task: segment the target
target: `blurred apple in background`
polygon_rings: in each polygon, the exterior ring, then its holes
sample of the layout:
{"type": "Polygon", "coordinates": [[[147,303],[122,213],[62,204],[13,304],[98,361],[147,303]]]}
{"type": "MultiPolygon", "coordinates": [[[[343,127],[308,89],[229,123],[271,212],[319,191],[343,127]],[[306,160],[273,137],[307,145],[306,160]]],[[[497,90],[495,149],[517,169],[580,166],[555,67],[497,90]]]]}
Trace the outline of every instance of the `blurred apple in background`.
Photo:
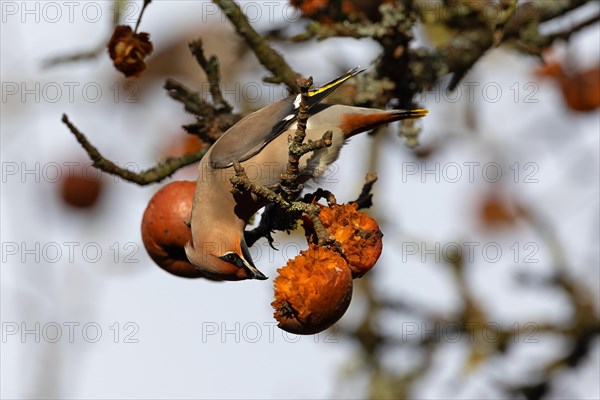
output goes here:
{"type": "Polygon", "coordinates": [[[574,68],[566,61],[562,60],[549,49],[544,55],[547,62],[536,70],[536,75],[541,78],[548,78],[552,79],[559,84],[564,99],[567,106],[574,111],[587,112],[596,110],[600,105],[600,65],[581,69],[574,68]]]}
{"type": "Polygon", "coordinates": [[[61,179],[59,188],[61,197],[64,203],[72,207],[82,209],[90,209],[95,207],[105,190],[105,185],[103,175],[91,165],[91,162],[73,162],[73,168],[68,169],[61,179]]]}

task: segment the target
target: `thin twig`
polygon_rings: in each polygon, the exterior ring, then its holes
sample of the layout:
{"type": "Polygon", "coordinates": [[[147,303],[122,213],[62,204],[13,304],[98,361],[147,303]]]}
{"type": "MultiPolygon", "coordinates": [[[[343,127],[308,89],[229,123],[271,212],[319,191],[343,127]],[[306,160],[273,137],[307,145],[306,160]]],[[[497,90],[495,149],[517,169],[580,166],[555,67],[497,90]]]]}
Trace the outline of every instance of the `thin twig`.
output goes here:
{"type": "Polygon", "coordinates": [[[214,114],[212,105],[203,99],[202,98],[199,93],[192,90],[176,80],[168,78],[165,82],[164,87],[167,91],[170,97],[182,103],[186,111],[197,116],[205,118],[214,114]]]}
{"type": "Polygon", "coordinates": [[[297,127],[293,137],[289,139],[288,161],[286,171],[281,178],[280,184],[283,192],[288,199],[292,198],[299,192],[299,186],[297,180],[299,172],[299,163],[301,155],[299,151],[303,144],[306,134],[307,123],[309,116],[308,93],[313,81],[311,76],[307,79],[301,79],[297,82],[300,89],[300,107],[297,119],[297,127]]]}
{"type": "Polygon", "coordinates": [[[199,161],[205,153],[207,149],[203,149],[195,153],[191,153],[177,158],[169,157],[162,161],[157,165],[144,171],[137,173],[122,167],[102,156],[98,149],[89,142],[85,135],[81,132],[71,123],[66,114],[63,114],[62,121],[70,130],[93,162],[94,167],[112,175],[118,176],[128,181],[141,185],[145,185],[158,182],[170,176],[181,168],[199,161]]]}
{"type": "MultiPolygon", "coordinates": [[[[98,45],[88,50],[83,50],[69,54],[65,54],[47,58],[42,63],[42,68],[45,69],[54,67],[61,64],[82,61],[88,61],[96,58],[105,53],[108,44],[110,40],[110,35],[102,40],[98,45]]],[[[116,6],[113,10],[113,15],[111,19],[111,33],[118,24],[120,20],[120,7],[116,6]]]]}
{"type": "Polygon", "coordinates": [[[42,68],[46,69],[54,67],[60,64],[76,62],[81,61],[87,61],[95,59],[105,52],[108,43],[108,39],[104,40],[98,46],[92,49],[79,51],[75,53],[67,54],[51,57],[42,61],[42,68]]]}
{"type": "MultiPolygon", "coordinates": [[[[265,236],[272,246],[271,230],[288,230],[304,212],[313,222],[315,232],[317,236],[319,245],[335,244],[335,240],[327,232],[318,216],[320,209],[319,205],[312,204],[312,200],[294,201],[303,187],[299,182],[300,176],[300,158],[306,154],[330,146],[332,142],[332,131],[326,131],[321,139],[304,143],[309,115],[308,96],[309,90],[312,85],[312,78],[298,80],[298,86],[300,90],[300,107],[297,119],[297,127],[293,136],[289,137],[288,152],[288,161],[286,169],[279,182],[277,192],[250,182],[243,169],[239,164],[234,164],[236,175],[231,180],[236,189],[249,191],[266,200],[281,210],[270,209],[268,214],[262,216],[259,226],[252,231],[246,233],[247,239],[253,243],[261,236],[265,236]],[[285,212],[288,216],[281,216],[275,224],[272,219],[272,214],[278,214],[280,210],[285,212]]],[[[335,202],[335,197],[329,192],[328,200],[335,202]]]]}
{"type": "Polygon", "coordinates": [[[373,196],[371,192],[374,184],[378,179],[378,175],[374,172],[370,172],[366,175],[364,184],[360,194],[356,200],[352,203],[357,203],[359,209],[368,208],[373,205],[372,200],[373,196]]]}
{"type": "Polygon", "coordinates": [[[223,97],[220,86],[220,81],[219,60],[214,56],[212,56],[207,60],[204,53],[202,39],[198,39],[189,43],[189,48],[198,63],[206,73],[209,84],[210,91],[213,101],[215,110],[219,112],[232,112],[232,107],[223,97]]]}
{"type": "Polygon", "coordinates": [[[151,2],[153,0],[144,0],[144,2],[134,30],[134,33],[137,33],[138,29],[142,19],[144,13],[147,7],[151,2]]]}
{"type": "Polygon", "coordinates": [[[310,204],[300,201],[288,201],[283,196],[268,188],[254,183],[250,181],[243,167],[238,163],[234,163],[234,169],[236,173],[231,179],[234,189],[250,192],[287,212],[290,220],[297,220],[303,214],[307,214],[313,223],[315,232],[317,236],[319,246],[325,246],[331,244],[335,244],[335,240],[325,228],[318,216],[321,209],[318,205],[310,204]]]}
{"type": "Polygon", "coordinates": [[[282,56],[271,47],[266,39],[256,32],[249,22],[246,16],[237,4],[232,0],[213,0],[220,8],[234,26],[239,36],[243,37],[262,65],[270,71],[274,76],[269,78],[269,82],[274,83],[284,83],[288,88],[291,93],[298,93],[296,82],[300,75],[291,68],[282,56]]]}
{"type": "Polygon", "coordinates": [[[318,150],[322,148],[331,146],[332,142],[332,131],[327,131],[320,140],[310,141],[305,144],[304,142],[306,135],[307,122],[309,117],[308,94],[309,90],[313,82],[311,77],[307,79],[299,79],[298,84],[301,92],[300,107],[297,119],[297,127],[295,133],[289,140],[288,161],[286,171],[282,176],[280,182],[281,190],[286,198],[290,200],[296,197],[301,188],[299,180],[300,170],[299,166],[301,157],[310,152],[318,150]]]}
{"type": "Polygon", "coordinates": [[[188,88],[181,83],[173,79],[167,79],[164,86],[170,97],[182,103],[186,111],[196,116],[197,118],[195,123],[184,125],[183,127],[188,133],[197,135],[200,139],[206,143],[212,144],[228,129],[241,119],[241,115],[230,112],[224,112],[217,111],[215,106],[204,100],[200,94],[188,88]]]}
{"type": "Polygon", "coordinates": [[[278,204],[282,209],[290,209],[292,204],[279,194],[261,185],[259,185],[250,181],[243,167],[239,163],[235,162],[233,166],[236,173],[230,180],[236,189],[242,189],[251,192],[264,199],[272,203],[278,204]]]}
{"type": "Polygon", "coordinates": [[[319,187],[315,192],[304,195],[303,201],[310,203],[317,202],[321,199],[326,199],[328,206],[331,206],[337,204],[337,200],[335,196],[331,191],[325,190],[319,187]]]}

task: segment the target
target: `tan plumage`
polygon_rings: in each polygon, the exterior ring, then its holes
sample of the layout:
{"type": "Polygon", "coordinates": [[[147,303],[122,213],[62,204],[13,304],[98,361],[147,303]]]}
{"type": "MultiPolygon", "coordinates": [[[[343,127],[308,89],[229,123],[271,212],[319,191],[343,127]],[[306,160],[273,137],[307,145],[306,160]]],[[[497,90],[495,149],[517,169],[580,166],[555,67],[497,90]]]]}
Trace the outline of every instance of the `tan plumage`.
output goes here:
{"type": "MultiPolygon", "coordinates": [[[[225,280],[267,279],[254,265],[244,240],[244,229],[249,219],[266,204],[250,194],[233,195],[230,179],[235,173],[231,164],[238,161],[245,170],[250,180],[263,186],[272,186],[278,182],[287,165],[288,157],[288,136],[295,132],[299,100],[299,96],[291,96],[263,108],[245,117],[221,136],[199,163],[198,176],[191,217],[192,241],[185,248],[188,259],[202,272],[212,277],[225,280]]],[[[383,110],[337,105],[324,105],[318,103],[349,78],[362,71],[354,69],[320,88],[309,92],[310,116],[307,123],[306,140],[319,140],[325,131],[333,130],[332,146],[304,155],[300,161],[300,167],[307,180],[319,176],[338,156],[342,146],[349,137],[387,123],[408,118],[417,118],[425,115],[427,110],[383,110]]]]}

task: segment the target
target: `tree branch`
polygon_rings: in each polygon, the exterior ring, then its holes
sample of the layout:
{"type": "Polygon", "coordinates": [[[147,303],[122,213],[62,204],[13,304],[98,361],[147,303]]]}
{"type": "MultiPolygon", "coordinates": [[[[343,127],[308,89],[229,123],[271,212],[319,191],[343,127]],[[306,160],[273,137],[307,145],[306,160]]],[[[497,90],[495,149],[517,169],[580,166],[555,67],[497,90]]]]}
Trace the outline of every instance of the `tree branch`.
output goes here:
{"type": "Polygon", "coordinates": [[[188,133],[196,135],[206,143],[213,143],[228,129],[241,119],[241,115],[235,113],[223,111],[217,111],[216,107],[204,100],[199,93],[188,88],[181,83],[173,79],[167,79],[164,86],[170,97],[182,103],[186,111],[196,116],[196,122],[182,126],[188,133]]]}
{"type": "Polygon", "coordinates": [[[184,106],[185,111],[197,116],[205,118],[213,116],[214,112],[212,105],[203,99],[202,98],[199,93],[192,90],[181,83],[173,79],[167,79],[164,85],[164,89],[167,90],[169,96],[175,100],[181,102],[184,106]]]}
{"type": "Polygon", "coordinates": [[[301,97],[299,113],[297,119],[297,127],[293,137],[289,139],[288,150],[288,162],[286,171],[282,176],[280,182],[280,188],[286,198],[291,200],[296,197],[301,188],[299,181],[299,177],[300,171],[299,166],[300,158],[304,155],[322,148],[331,146],[332,142],[332,131],[325,132],[322,139],[304,144],[304,140],[306,136],[307,121],[309,117],[308,98],[308,92],[313,83],[312,78],[298,80],[298,86],[301,92],[301,97]]]}
{"type": "Polygon", "coordinates": [[[353,203],[358,203],[358,209],[368,208],[373,205],[372,200],[373,196],[371,192],[374,184],[378,179],[378,175],[374,172],[370,172],[366,175],[364,184],[360,194],[357,199],[353,203]]]}
{"type": "Polygon", "coordinates": [[[214,56],[212,56],[207,60],[204,54],[203,44],[200,38],[195,41],[189,43],[189,48],[198,63],[206,73],[215,110],[218,112],[232,112],[232,107],[223,97],[220,86],[220,81],[219,60],[214,56]]]}
{"type": "Polygon", "coordinates": [[[250,192],[265,200],[275,205],[286,212],[289,219],[294,221],[298,219],[303,213],[309,216],[314,225],[314,229],[318,239],[319,246],[324,246],[329,244],[333,244],[335,240],[325,228],[318,216],[321,209],[318,205],[310,204],[300,201],[288,201],[283,196],[268,188],[254,183],[250,181],[242,166],[238,163],[234,163],[234,167],[236,174],[230,179],[235,189],[250,192]]]}
{"type": "Polygon", "coordinates": [[[154,167],[148,169],[144,171],[137,173],[125,168],[120,167],[115,163],[107,159],[99,152],[97,148],[90,143],[84,134],[77,129],[70,121],[66,114],[63,114],[62,121],[70,130],[87,153],[90,158],[93,162],[94,167],[112,175],[118,176],[128,181],[141,185],[145,185],[158,182],[170,176],[181,168],[199,161],[205,153],[207,149],[203,149],[195,153],[187,154],[178,158],[169,157],[162,161],[154,167]]]}
{"type": "Polygon", "coordinates": [[[296,86],[296,80],[301,77],[298,73],[292,70],[285,60],[280,54],[270,47],[269,42],[256,32],[249,22],[245,15],[236,3],[232,0],[213,0],[220,8],[234,26],[239,36],[243,37],[258,59],[263,66],[273,73],[273,77],[268,78],[269,82],[274,83],[284,83],[288,88],[291,93],[298,93],[298,89],[296,86]]]}
{"type": "Polygon", "coordinates": [[[151,2],[153,0],[144,0],[141,11],[135,26],[134,32],[137,33],[138,29],[142,19],[144,13],[147,7],[151,2]]]}
{"type": "Polygon", "coordinates": [[[301,188],[299,181],[300,170],[299,166],[300,158],[306,154],[331,145],[332,131],[327,131],[320,140],[304,143],[309,115],[308,100],[308,93],[312,83],[312,78],[298,80],[298,86],[301,92],[300,108],[297,120],[297,127],[293,137],[289,139],[288,160],[286,171],[281,177],[277,191],[255,184],[249,180],[242,166],[238,163],[234,163],[236,175],[230,179],[236,190],[244,190],[250,192],[274,205],[286,214],[278,220],[278,225],[270,223],[271,213],[278,213],[279,210],[271,208],[263,223],[262,218],[258,228],[245,235],[253,243],[263,234],[272,246],[273,239],[270,234],[274,228],[287,230],[294,226],[301,214],[307,214],[313,223],[318,240],[318,244],[322,246],[336,242],[327,231],[318,216],[321,209],[318,205],[312,204],[301,200],[295,201],[301,188]]]}

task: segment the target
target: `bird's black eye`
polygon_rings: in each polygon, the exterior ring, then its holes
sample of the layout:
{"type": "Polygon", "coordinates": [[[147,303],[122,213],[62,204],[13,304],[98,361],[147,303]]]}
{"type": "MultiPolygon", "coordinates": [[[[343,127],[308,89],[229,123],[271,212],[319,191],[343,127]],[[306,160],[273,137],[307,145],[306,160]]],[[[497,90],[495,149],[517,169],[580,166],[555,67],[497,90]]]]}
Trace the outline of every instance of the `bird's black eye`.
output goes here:
{"type": "Polygon", "coordinates": [[[228,253],[219,258],[225,261],[233,264],[237,264],[237,262],[238,256],[234,253],[228,253]]]}

